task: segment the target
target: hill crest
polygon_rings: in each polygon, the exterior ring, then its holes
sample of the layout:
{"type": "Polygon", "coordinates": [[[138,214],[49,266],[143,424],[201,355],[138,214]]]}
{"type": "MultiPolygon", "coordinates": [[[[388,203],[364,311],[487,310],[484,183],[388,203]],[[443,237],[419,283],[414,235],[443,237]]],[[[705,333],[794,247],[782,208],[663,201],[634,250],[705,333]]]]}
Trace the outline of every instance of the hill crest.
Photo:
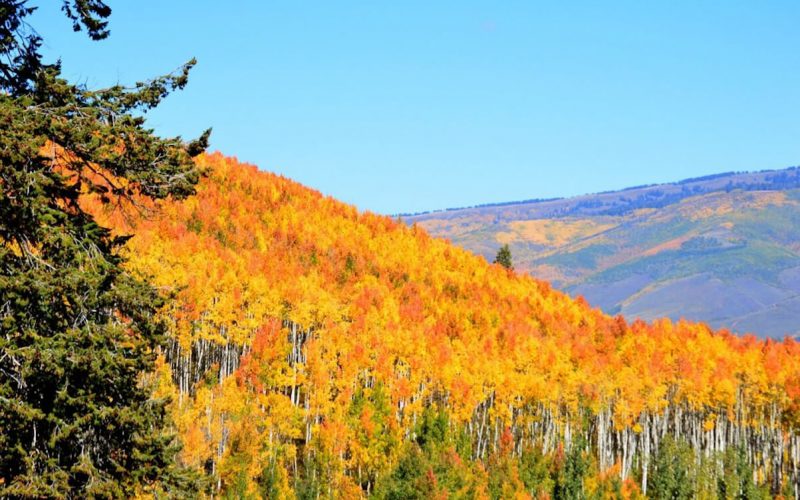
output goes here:
{"type": "MultiPolygon", "coordinates": [[[[800,344],[736,336],[695,323],[660,320],[650,324],[606,315],[532,277],[517,274],[388,217],[362,212],[289,180],[215,154],[201,157],[199,163],[207,172],[195,197],[181,202],[166,202],[131,217],[106,209],[96,197],[83,200],[102,221],[121,233],[136,232],[128,247],[130,269],[150,276],[157,285],[177,298],[163,313],[172,333],[155,381],[160,396],[172,396],[172,411],[183,446],[182,462],[209,475],[215,490],[238,495],[313,486],[320,494],[358,497],[384,487],[417,451],[441,443],[446,471],[431,472],[444,495],[452,472],[477,491],[488,491],[496,477],[515,469],[522,453],[534,452],[558,474],[559,457],[576,442],[586,443],[598,482],[619,477],[630,488],[647,487],[639,472],[669,432],[697,436],[697,450],[711,457],[739,444],[761,457],[763,439],[775,439],[771,458],[754,465],[761,477],[794,478],[800,446],[796,430],[800,416],[800,344]]],[[[507,487],[523,492],[546,486],[518,481],[507,487]]]]}
{"type": "Polygon", "coordinates": [[[740,190],[780,190],[800,188],[800,167],[790,167],[783,169],[748,172],[727,172],[696,177],[673,182],[641,185],[612,190],[567,197],[541,198],[504,202],[487,203],[470,206],[449,208],[410,213],[401,213],[396,215],[406,218],[410,221],[421,220],[445,214],[496,209],[513,208],[543,208],[534,212],[542,217],[576,216],[585,215],[619,215],[638,208],[655,208],[678,201],[686,197],[713,192],[740,190]],[[637,196],[634,198],[622,197],[622,193],[637,196]]]}

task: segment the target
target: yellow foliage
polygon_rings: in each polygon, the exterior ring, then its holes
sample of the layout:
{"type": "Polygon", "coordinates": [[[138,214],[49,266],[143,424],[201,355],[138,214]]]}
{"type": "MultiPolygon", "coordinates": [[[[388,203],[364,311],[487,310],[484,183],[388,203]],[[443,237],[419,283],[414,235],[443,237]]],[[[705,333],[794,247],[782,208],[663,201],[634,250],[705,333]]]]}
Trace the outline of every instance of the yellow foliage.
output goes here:
{"type": "Polygon", "coordinates": [[[511,231],[497,233],[496,240],[504,244],[520,241],[528,242],[549,247],[560,247],[579,240],[593,236],[617,226],[612,223],[602,224],[594,221],[582,219],[538,219],[513,221],[508,224],[511,231]]]}
{"type": "MultiPolygon", "coordinates": [[[[616,319],[552,289],[548,283],[487,264],[485,260],[387,217],[362,212],[283,178],[214,154],[198,159],[209,173],[193,199],[160,203],[157,217],[128,217],[106,210],[88,194],[84,201],[103,223],[122,233],[135,232],[127,251],[131,269],[153,277],[155,284],[177,297],[163,312],[183,353],[202,341],[218,346],[235,346],[245,351],[233,375],[221,380],[199,378],[191,393],[178,394],[169,384],[170,366],[160,359],[154,382],[158,396],[173,395],[172,412],[184,446],[180,459],[199,469],[212,462],[218,478],[226,484],[243,477],[250,492],[266,464],[280,460],[280,484],[298,459],[323,460],[322,470],[342,496],[361,494],[355,478],[386,470],[396,457],[398,443],[410,436],[425,406],[435,399],[444,403],[454,424],[472,423],[480,406],[492,401],[487,417],[507,426],[515,418],[522,428],[541,417],[529,408],[552,409],[559,424],[585,407],[594,413],[613,408],[615,429],[635,426],[644,413],[658,414],[671,404],[709,415],[731,415],[739,397],[747,405],[750,422],[769,423],[768,414],[777,404],[788,422],[800,411],[800,347],[792,341],[768,342],[713,331],[701,324],[663,320],[650,324],[616,319]]],[[[606,230],[613,226],[567,220],[513,222],[513,238],[557,247],[606,230]]]]}

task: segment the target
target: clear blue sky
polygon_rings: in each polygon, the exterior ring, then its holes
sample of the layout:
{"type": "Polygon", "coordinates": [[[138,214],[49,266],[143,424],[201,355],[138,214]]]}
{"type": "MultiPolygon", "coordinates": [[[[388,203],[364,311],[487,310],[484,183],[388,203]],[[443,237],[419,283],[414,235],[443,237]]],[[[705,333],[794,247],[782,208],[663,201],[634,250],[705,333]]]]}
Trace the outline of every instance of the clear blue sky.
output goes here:
{"type": "Polygon", "coordinates": [[[62,58],[66,76],[95,85],[132,82],[172,70],[193,56],[200,60],[186,90],[169,98],[149,122],[162,134],[192,136],[212,125],[212,148],[285,175],[367,210],[394,213],[540,197],[567,196],[725,171],[776,168],[800,164],[800,2],[719,1],[621,2],[446,1],[358,2],[112,0],[111,38],[96,44],[71,31],[56,2],[47,1],[31,23],[46,37],[48,56],[62,58]]]}

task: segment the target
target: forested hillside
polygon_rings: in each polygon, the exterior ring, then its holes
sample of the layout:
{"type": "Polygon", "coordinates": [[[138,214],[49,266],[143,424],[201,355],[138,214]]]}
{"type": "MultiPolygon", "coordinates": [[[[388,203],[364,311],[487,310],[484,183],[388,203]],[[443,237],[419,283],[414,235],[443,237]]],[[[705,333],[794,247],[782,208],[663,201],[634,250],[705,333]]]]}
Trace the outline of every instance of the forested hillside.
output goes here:
{"type": "Polygon", "coordinates": [[[800,345],[791,340],[765,341],[712,330],[702,324],[664,320],[630,323],[570,298],[541,280],[518,274],[388,217],[366,213],[278,176],[215,154],[198,159],[205,176],[192,198],[112,208],[88,192],[81,203],[118,234],[134,234],[126,248],[130,267],[176,298],[161,313],[171,326],[172,339],[157,368],[158,396],[171,396],[170,410],[183,445],[179,460],[203,473],[206,493],[231,497],[355,497],[371,494],[384,498],[549,496],[563,498],[646,495],[661,498],[797,495],[800,476],[800,345]]]}
{"type": "Polygon", "coordinates": [[[790,169],[749,173],[726,173],[661,185],[645,186],[566,199],[520,202],[459,209],[409,216],[406,220],[471,251],[491,258],[501,245],[509,244],[517,269],[546,280],[573,295],[583,295],[589,303],[609,313],[650,320],[665,317],[702,321],[714,327],[775,338],[800,334],[796,311],[800,305],[800,169],[790,169]]]}

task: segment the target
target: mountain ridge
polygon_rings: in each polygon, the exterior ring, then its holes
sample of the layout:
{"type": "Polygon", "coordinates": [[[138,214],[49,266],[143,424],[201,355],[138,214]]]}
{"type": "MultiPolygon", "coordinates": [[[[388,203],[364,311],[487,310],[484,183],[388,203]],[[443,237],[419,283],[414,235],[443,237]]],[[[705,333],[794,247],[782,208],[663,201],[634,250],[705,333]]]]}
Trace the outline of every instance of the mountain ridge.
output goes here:
{"type": "MultiPolygon", "coordinates": [[[[680,186],[691,184],[702,184],[730,177],[761,177],[768,178],[774,174],[781,175],[793,174],[798,179],[792,184],[796,187],[800,187],[800,167],[795,166],[778,169],[768,169],[756,171],[733,171],[688,178],[677,181],[637,185],[622,188],[570,196],[543,198],[535,198],[502,202],[495,202],[483,203],[470,206],[452,207],[415,212],[404,212],[390,215],[395,217],[415,218],[449,212],[456,212],[477,209],[499,208],[520,205],[532,205],[550,202],[567,202],[574,199],[604,196],[640,190],[648,190],[661,187],[680,186]]],[[[742,186],[731,185],[731,189],[741,189],[742,186]]],[[[768,189],[767,185],[774,185],[778,183],[770,183],[760,185],[768,189]]]]}
{"type": "Polygon", "coordinates": [[[548,280],[573,295],[582,295],[609,313],[651,320],[663,316],[708,322],[714,327],[775,337],[800,334],[800,322],[790,314],[799,285],[790,270],[800,267],[800,204],[800,169],[793,167],[780,170],[715,174],[669,183],[633,187],[622,190],[532,203],[514,203],[436,212],[404,218],[407,223],[418,225],[490,260],[499,245],[510,243],[518,268],[548,280]],[[691,289],[705,289],[709,295],[696,298],[691,289]],[[753,295],[752,288],[760,289],[760,295],[753,295]],[[752,281],[735,281],[738,276],[752,281]]]}

